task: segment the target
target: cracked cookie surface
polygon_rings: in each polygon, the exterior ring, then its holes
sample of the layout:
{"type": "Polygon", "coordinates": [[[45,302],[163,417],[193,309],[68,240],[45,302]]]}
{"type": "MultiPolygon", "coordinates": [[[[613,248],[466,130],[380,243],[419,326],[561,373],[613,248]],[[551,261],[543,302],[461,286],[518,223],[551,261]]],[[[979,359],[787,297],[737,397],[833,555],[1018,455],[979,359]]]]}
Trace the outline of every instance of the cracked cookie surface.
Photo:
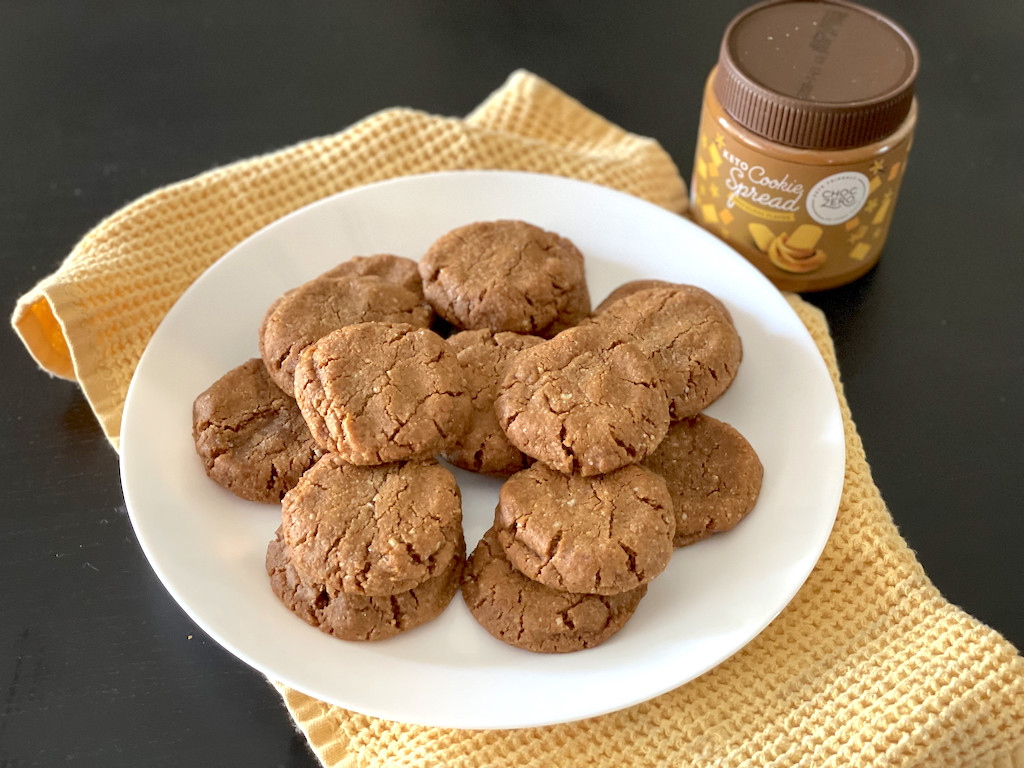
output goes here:
{"type": "Polygon", "coordinates": [[[551,325],[536,332],[539,336],[548,339],[567,329],[581,324],[591,316],[591,302],[588,288],[585,281],[571,291],[567,299],[566,306],[551,325]]]}
{"type": "Polygon", "coordinates": [[[587,476],[608,472],[639,461],[657,446],[666,433],[669,422],[667,398],[655,368],[636,344],[621,339],[614,333],[597,326],[581,326],[564,331],[555,338],[521,352],[510,366],[495,403],[497,417],[510,442],[524,453],[565,474],[575,471],[587,476]]]}
{"type": "Polygon", "coordinates": [[[264,503],[277,503],[298,481],[301,475],[323,454],[313,439],[295,401],[272,382],[261,360],[254,358],[228,372],[197,397],[193,404],[193,436],[197,452],[209,477],[241,498],[264,503]]]}
{"type": "Polygon", "coordinates": [[[583,256],[568,239],[521,221],[502,220],[469,224],[447,233],[432,244],[419,263],[425,296],[438,314],[458,328],[529,333],[541,332],[557,321],[572,325],[590,313],[590,301],[585,282],[583,256]]]}
{"type": "Polygon", "coordinates": [[[453,349],[440,336],[428,330],[403,324],[363,323],[336,330],[308,347],[301,356],[295,372],[295,397],[317,443],[353,464],[368,465],[432,456],[440,452],[467,424],[472,408],[462,368],[453,349]]]}
{"type": "Polygon", "coordinates": [[[528,466],[531,460],[509,442],[498,421],[494,406],[499,387],[510,364],[521,351],[542,342],[541,337],[504,332],[494,333],[486,329],[460,332],[448,338],[447,342],[456,353],[465,375],[468,396],[472,399],[472,413],[466,427],[457,434],[444,453],[445,458],[456,466],[475,472],[491,474],[509,475],[528,466]]]}
{"type": "Polygon", "coordinates": [[[453,475],[434,461],[410,462],[368,467],[349,465],[335,455],[327,454],[311,468],[282,500],[282,530],[299,577],[310,583],[323,585],[331,596],[341,593],[372,595],[388,595],[406,591],[441,573],[456,555],[462,536],[461,495],[453,475]]]}
{"type": "Polygon", "coordinates": [[[695,286],[679,285],[674,287],[645,289],[619,299],[587,322],[614,331],[620,339],[634,341],[654,363],[669,398],[670,413],[673,421],[696,415],[724,393],[736,376],[742,357],[742,345],[727,309],[715,296],[695,286]]]}
{"type": "Polygon", "coordinates": [[[760,492],[764,468],[751,444],[733,426],[702,414],[692,418],[674,423],[658,449],[643,461],[643,465],[664,477],[673,501],[676,519],[675,547],[684,546],[732,528],[754,508],[760,492]]]}
{"type": "Polygon", "coordinates": [[[652,279],[641,279],[624,283],[611,292],[594,310],[593,314],[596,315],[602,312],[617,301],[638,292],[654,288],[673,288],[679,285],[670,282],[652,279]]]}
{"type": "Polygon", "coordinates": [[[493,636],[513,646],[539,653],[565,653],[597,646],[619,631],[632,615],[647,589],[646,585],[615,595],[580,594],[553,589],[528,578],[510,564],[493,528],[486,532],[467,562],[463,578],[462,593],[467,606],[477,622],[493,636]]]}
{"type": "Polygon", "coordinates": [[[357,641],[386,639],[432,620],[442,613],[458,590],[464,563],[464,542],[458,541],[455,557],[446,569],[410,590],[386,596],[371,596],[341,593],[330,593],[324,585],[303,580],[294,568],[291,553],[279,529],[266,554],[266,569],[273,592],[296,615],[326,633],[341,639],[357,641]]]}
{"type": "Polygon", "coordinates": [[[671,498],[663,478],[651,471],[635,465],[589,479],[576,474],[563,476],[539,463],[512,476],[501,489],[494,519],[498,538],[513,566],[530,578],[552,588],[569,592],[613,594],[629,591],[651,581],[667,567],[673,550],[675,519],[671,498]]]}
{"type": "Polygon", "coordinates": [[[294,370],[301,353],[310,345],[334,330],[354,324],[371,321],[405,323],[420,327],[429,327],[433,311],[413,292],[373,275],[336,279],[319,277],[286,293],[271,305],[260,327],[260,352],[271,378],[280,388],[289,393],[294,392],[294,370]]]}
{"type": "Polygon", "coordinates": [[[330,279],[376,276],[387,282],[396,284],[423,298],[423,290],[417,262],[411,259],[391,254],[377,254],[369,256],[355,256],[325,272],[319,277],[330,279]]]}

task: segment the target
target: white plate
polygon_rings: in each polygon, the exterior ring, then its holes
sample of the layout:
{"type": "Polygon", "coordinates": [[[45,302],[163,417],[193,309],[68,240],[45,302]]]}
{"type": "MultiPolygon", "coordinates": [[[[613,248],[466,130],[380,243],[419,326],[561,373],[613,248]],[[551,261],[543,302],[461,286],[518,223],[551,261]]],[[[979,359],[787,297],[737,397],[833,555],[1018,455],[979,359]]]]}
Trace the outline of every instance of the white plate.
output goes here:
{"type": "MultiPolygon", "coordinates": [[[[787,605],[811,571],[833,526],[844,475],[843,429],[835,393],[822,360],[804,326],[774,287],[734,251],[690,222],[636,198],[587,183],[541,175],[487,171],[423,175],[371,185],[329,198],[289,215],[243,242],[202,275],[174,306],[152,338],[132,381],[123,415],[121,472],[126,504],[143,549],[166,588],[204,630],[235,655],[268,676],[321,699],[366,714],[417,724],[469,728],[514,728],[577,720],[639,703],[699,676],[742,648],[787,605]],[[754,445],[765,467],[763,491],[754,512],[734,530],[678,551],[625,628],[601,647],[571,654],[541,655],[515,649],[492,638],[476,624],[458,595],[440,618],[397,638],[371,643],[341,642],[291,616],[270,590],[264,568],[265,549],[280,520],[279,508],[241,501],[206,478],[190,437],[192,399],[229,369],[258,354],[257,329],[266,308],[279,294],[353,255],[387,252],[418,258],[435,238],[460,224],[499,218],[523,219],[571,238],[586,256],[588,281],[595,304],[623,281],[652,277],[703,286],[729,307],[744,343],[744,361],[732,388],[707,412],[733,425],[754,445]]],[[[471,549],[492,520],[499,482],[456,470],[463,493],[466,538],[471,549]]]]}

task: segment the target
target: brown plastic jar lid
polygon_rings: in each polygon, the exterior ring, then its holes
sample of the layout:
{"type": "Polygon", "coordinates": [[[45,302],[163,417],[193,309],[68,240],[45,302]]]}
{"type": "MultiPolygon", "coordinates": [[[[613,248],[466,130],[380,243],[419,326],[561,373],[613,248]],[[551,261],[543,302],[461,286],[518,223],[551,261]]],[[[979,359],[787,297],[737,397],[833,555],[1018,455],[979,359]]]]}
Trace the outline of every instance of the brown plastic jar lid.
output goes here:
{"type": "Polygon", "coordinates": [[[774,0],[748,8],[731,22],[724,35],[714,86],[715,94],[726,113],[746,129],[769,140],[792,147],[825,150],[849,148],[874,143],[895,131],[907,116],[912,104],[919,65],[918,51],[909,35],[893,21],[870,9],[840,0],[774,0]]]}

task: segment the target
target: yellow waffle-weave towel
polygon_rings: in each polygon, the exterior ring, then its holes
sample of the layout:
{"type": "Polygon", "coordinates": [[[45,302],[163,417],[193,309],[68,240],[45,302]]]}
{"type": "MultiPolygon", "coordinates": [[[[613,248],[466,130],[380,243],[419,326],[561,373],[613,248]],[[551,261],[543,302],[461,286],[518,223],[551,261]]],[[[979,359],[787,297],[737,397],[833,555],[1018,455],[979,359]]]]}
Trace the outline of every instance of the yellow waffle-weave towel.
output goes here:
{"type": "MultiPolygon", "coordinates": [[[[775,766],[1024,768],[1024,661],[1004,638],[945,601],[931,584],[896,529],[873,481],[843,394],[830,337],[822,314],[795,296],[789,300],[811,332],[828,365],[839,395],[846,429],[846,481],[835,528],[817,567],[789,607],[745,649],[703,677],[649,702],[612,714],[573,724],[514,731],[464,731],[417,727],[371,718],[328,705],[283,686],[278,687],[294,719],[325,766],[693,766],[775,766]]],[[[18,301],[12,324],[40,365],[56,375],[77,379],[115,447],[127,385],[151,333],[175,300],[204,269],[244,238],[288,212],[334,192],[389,177],[454,168],[495,168],[537,171],[575,177],[627,191],[678,213],[686,207],[685,186],[667,154],[654,141],[622,131],[534,75],[519,71],[464,121],[399,109],[376,114],[338,134],[240,162],[154,192],[112,215],[86,236],[58,270],[18,301]]]]}
{"type": "Polygon", "coordinates": [[[542,172],[577,178],[629,192],[675,211],[686,209],[686,189],[668,155],[655,141],[627,133],[588,110],[536,76],[519,71],[465,120],[443,118],[403,108],[379,112],[341,132],[227,166],[152,192],[109,217],[84,237],[60,267],[19,300],[11,322],[39,364],[54,375],[77,380],[111,442],[116,448],[124,401],[135,367],[154,330],[178,297],[207,267],[248,236],[290,212],[331,194],[383,179],[433,171],[460,169],[500,169],[542,172]]]}

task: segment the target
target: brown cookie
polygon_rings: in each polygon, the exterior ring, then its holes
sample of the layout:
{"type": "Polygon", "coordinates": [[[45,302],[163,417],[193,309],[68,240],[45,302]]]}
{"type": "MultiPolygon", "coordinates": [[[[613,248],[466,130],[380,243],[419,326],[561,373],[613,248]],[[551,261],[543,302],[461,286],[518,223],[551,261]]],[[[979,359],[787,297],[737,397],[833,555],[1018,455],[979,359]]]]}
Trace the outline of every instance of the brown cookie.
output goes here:
{"type": "Polygon", "coordinates": [[[388,595],[411,589],[445,570],[455,556],[461,536],[461,495],[453,475],[434,461],[401,463],[362,468],[347,463],[330,453],[315,464],[282,500],[282,524],[284,538],[291,550],[296,570],[307,583],[324,585],[332,595],[340,592],[370,595],[388,595]]]}
{"type": "Polygon", "coordinates": [[[260,340],[261,355],[274,382],[289,394],[294,391],[294,370],[302,350],[334,330],[357,323],[373,321],[406,323],[419,327],[429,327],[432,316],[430,308],[413,292],[375,276],[333,279],[317,278],[285,294],[271,306],[261,325],[260,340]]]}
{"type": "Polygon", "coordinates": [[[218,483],[242,498],[256,502],[278,503],[284,494],[297,483],[300,477],[323,453],[314,441],[294,399],[284,393],[271,381],[261,360],[254,358],[228,372],[197,397],[193,405],[193,436],[197,452],[202,459],[207,475],[218,483]]]}
{"type": "Polygon", "coordinates": [[[423,295],[422,281],[419,274],[418,263],[412,259],[390,254],[378,254],[370,256],[357,256],[341,263],[319,276],[327,279],[350,278],[368,276],[376,276],[387,282],[399,285],[415,294],[422,299],[423,295]]]}
{"type": "Polygon", "coordinates": [[[595,325],[570,328],[551,340],[521,352],[509,368],[496,401],[496,413],[509,441],[523,452],[564,473],[577,471],[586,476],[607,472],[641,460],[660,443],[669,425],[667,398],[654,367],[635,344],[623,341],[615,334],[595,325]]]}
{"type": "Polygon", "coordinates": [[[291,553],[279,529],[275,538],[269,544],[266,557],[266,568],[273,591],[290,610],[308,623],[333,636],[346,640],[381,640],[409,630],[433,619],[442,613],[458,590],[464,562],[464,542],[459,541],[455,556],[447,568],[410,590],[387,596],[371,596],[330,592],[324,585],[307,582],[300,577],[293,565],[291,553]]]}
{"type": "Polygon", "coordinates": [[[448,338],[448,343],[456,353],[465,375],[468,394],[472,401],[473,409],[467,427],[457,434],[444,453],[446,459],[456,466],[475,472],[508,475],[527,467],[531,461],[509,442],[498,421],[494,406],[499,387],[510,364],[519,352],[544,341],[539,337],[505,332],[494,333],[485,329],[460,332],[448,338]]]}
{"type": "Polygon", "coordinates": [[[675,288],[677,284],[660,280],[644,279],[627,282],[621,285],[610,293],[594,310],[593,314],[598,314],[602,312],[612,304],[619,300],[635,293],[653,288],[675,288]]]}
{"type": "Polygon", "coordinates": [[[299,405],[317,443],[341,456],[344,460],[358,465],[377,464],[437,455],[467,424],[472,408],[463,371],[455,353],[441,337],[428,330],[403,324],[363,323],[336,330],[304,350],[295,371],[295,389],[299,405]]]}
{"type": "Polygon", "coordinates": [[[619,631],[632,615],[647,589],[646,584],[628,592],[612,595],[581,594],[552,589],[528,578],[511,565],[492,527],[484,536],[467,562],[462,585],[462,594],[471,613],[480,625],[496,638],[518,648],[540,653],[564,653],[597,646],[619,631]]]}
{"type": "MultiPolygon", "coordinates": [[[[583,257],[569,240],[521,221],[495,221],[474,223],[451,231],[433,243],[419,263],[425,296],[438,314],[459,328],[534,333],[550,326],[563,315],[579,312],[584,299],[585,283],[583,257]]],[[[589,312],[589,294],[585,294],[586,312],[589,312]]]]}
{"type": "Polygon", "coordinates": [[[669,288],[653,288],[639,291],[620,299],[592,318],[588,323],[614,331],[619,339],[634,341],[654,363],[668,396],[672,421],[694,416],[724,393],[736,376],[742,357],[741,341],[726,307],[711,294],[695,286],[679,285],[669,288]]]}
{"type": "Polygon", "coordinates": [[[589,291],[584,281],[575,289],[571,291],[565,309],[558,316],[553,324],[537,332],[539,336],[550,339],[562,331],[580,324],[591,316],[591,305],[589,291]]]}
{"type": "Polygon", "coordinates": [[[658,449],[644,460],[643,465],[664,477],[674,505],[676,520],[675,547],[683,546],[732,528],[753,509],[760,491],[763,475],[763,467],[754,449],[740,433],[728,424],[703,414],[674,423],[658,449]]]}
{"type": "Polygon", "coordinates": [[[572,592],[603,594],[615,594],[632,590],[651,581],[665,569],[672,554],[675,519],[671,498],[663,478],[653,472],[635,465],[592,478],[560,474],[538,463],[512,476],[501,488],[494,519],[498,538],[512,564],[526,576],[552,588],[572,592]]]}

